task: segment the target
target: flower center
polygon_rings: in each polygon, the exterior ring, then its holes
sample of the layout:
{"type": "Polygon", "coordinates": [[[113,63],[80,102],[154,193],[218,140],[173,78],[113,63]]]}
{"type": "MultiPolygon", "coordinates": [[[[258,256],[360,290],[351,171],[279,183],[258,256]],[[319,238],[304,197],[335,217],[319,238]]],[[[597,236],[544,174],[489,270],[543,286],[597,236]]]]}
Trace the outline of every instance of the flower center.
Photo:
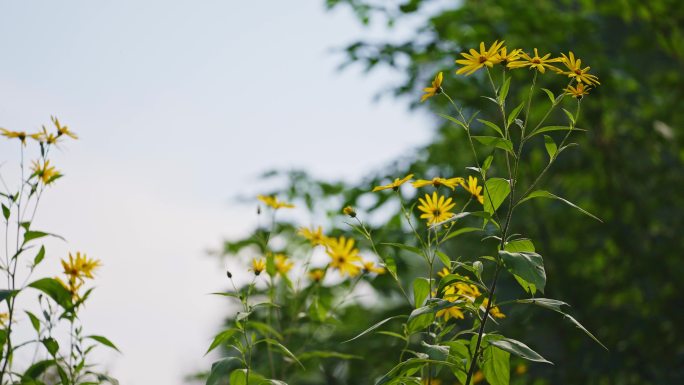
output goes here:
{"type": "Polygon", "coordinates": [[[346,260],[347,259],[343,256],[338,256],[337,260],[338,264],[345,264],[346,260]]]}
{"type": "Polygon", "coordinates": [[[441,214],[441,210],[439,209],[434,209],[432,213],[434,217],[439,217],[441,214]]]}
{"type": "Polygon", "coordinates": [[[580,75],[582,74],[581,70],[577,69],[573,72],[575,72],[575,74],[580,75]]]}
{"type": "Polygon", "coordinates": [[[537,64],[541,64],[541,60],[538,58],[533,58],[532,63],[537,64]]]}
{"type": "Polygon", "coordinates": [[[487,57],[485,56],[480,56],[479,59],[479,63],[483,63],[487,61],[487,57]]]}

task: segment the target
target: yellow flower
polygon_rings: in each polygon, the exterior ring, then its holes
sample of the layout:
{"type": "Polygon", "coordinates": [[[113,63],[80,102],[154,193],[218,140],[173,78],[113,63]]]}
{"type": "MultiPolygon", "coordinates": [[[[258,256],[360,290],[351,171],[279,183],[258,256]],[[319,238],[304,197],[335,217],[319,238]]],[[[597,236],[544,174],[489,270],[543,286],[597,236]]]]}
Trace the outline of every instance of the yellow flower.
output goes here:
{"type": "Polygon", "coordinates": [[[303,227],[299,229],[298,234],[311,242],[312,246],[323,245],[327,242],[328,238],[324,235],[322,231],[322,227],[318,226],[320,227],[314,228],[305,228],[303,227]]]}
{"type": "Polygon", "coordinates": [[[454,215],[450,210],[456,205],[452,203],[452,198],[445,199],[444,195],[439,197],[435,191],[432,196],[425,194],[425,199],[419,198],[420,205],[417,208],[424,213],[419,217],[427,220],[427,224],[428,226],[445,221],[454,215]]]}
{"type": "Polygon", "coordinates": [[[75,278],[69,277],[68,284],[64,282],[61,278],[55,276],[55,280],[65,288],[69,292],[71,296],[74,300],[79,298],[79,294],[78,292],[83,285],[83,281],[77,280],[75,278]]]}
{"type": "Polygon", "coordinates": [[[516,61],[520,59],[522,53],[522,49],[514,49],[507,53],[507,47],[502,47],[496,55],[495,57],[496,61],[506,66],[510,63],[516,61]]]}
{"type": "Polygon", "coordinates": [[[583,83],[577,83],[576,87],[574,87],[570,85],[564,89],[565,93],[574,97],[579,100],[580,100],[586,95],[588,95],[589,91],[592,88],[589,86],[585,87],[583,83]]]}
{"type": "Polygon", "coordinates": [[[276,254],[275,257],[275,265],[276,269],[280,274],[284,275],[288,273],[293,267],[294,263],[289,260],[284,254],[276,254]]]}
{"type": "Polygon", "coordinates": [[[320,282],[325,276],[325,270],[319,269],[314,269],[309,272],[309,275],[310,279],[316,282],[320,282]]]}
{"type": "Polygon", "coordinates": [[[594,75],[588,73],[591,67],[585,67],[583,70],[581,67],[581,59],[575,59],[574,55],[572,51],[570,51],[568,56],[561,54],[561,62],[567,67],[568,71],[559,70],[558,73],[566,75],[578,83],[583,83],[589,85],[599,85],[598,77],[594,75]]]}
{"type": "Polygon", "coordinates": [[[270,196],[258,195],[258,199],[268,206],[276,210],[282,208],[293,208],[296,207],[292,204],[281,201],[280,201],[274,196],[270,196]]]}
{"type": "Polygon", "coordinates": [[[71,278],[78,279],[82,281],[86,278],[94,279],[93,271],[101,266],[101,262],[96,259],[89,259],[85,254],[81,254],[81,252],[76,252],[75,256],[71,253],[68,254],[69,260],[61,259],[64,274],[71,278]]]}
{"type": "Polygon", "coordinates": [[[441,85],[443,80],[443,73],[440,71],[432,82],[432,87],[427,87],[423,89],[424,94],[421,98],[421,102],[423,102],[429,98],[442,93],[442,89],[441,85]]]}
{"type": "Polygon", "coordinates": [[[347,274],[351,277],[358,275],[360,271],[360,267],[354,263],[362,261],[358,254],[359,250],[353,247],[355,243],[354,239],[347,239],[343,236],[341,236],[337,239],[331,238],[326,244],[326,252],[331,259],[330,266],[339,270],[342,275],[347,274]]]}
{"type": "Polygon", "coordinates": [[[363,261],[362,266],[363,264],[363,270],[367,273],[385,274],[385,268],[380,266],[376,266],[373,261],[363,261]]]}
{"type": "Polygon", "coordinates": [[[252,266],[251,270],[253,271],[256,276],[260,275],[260,273],[264,271],[266,267],[265,259],[263,258],[256,258],[252,259],[252,266]]]}
{"type": "MultiPolygon", "coordinates": [[[[506,317],[504,313],[503,314],[497,306],[493,306],[490,310],[490,314],[495,318],[500,318],[498,319],[504,318],[506,317]]],[[[485,298],[482,303],[482,308],[485,310],[489,302],[488,298],[485,298]]]]}
{"type": "MultiPolygon", "coordinates": [[[[436,313],[436,317],[443,317],[445,321],[447,321],[452,318],[459,319],[464,319],[464,314],[457,306],[453,306],[448,308],[440,310],[436,313]]],[[[444,289],[444,294],[443,299],[448,300],[446,301],[454,302],[460,299],[456,292],[454,285],[450,285],[444,289]]]]}
{"type": "Polygon", "coordinates": [[[58,178],[62,176],[55,168],[50,166],[50,160],[45,160],[43,164],[39,161],[32,161],[31,169],[34,176],[36,176],[41,180],[44,185],[48,185],[58,178]]]}
{"type": "Polygon", "coordinates": [[[0,135],[2,135],[10,139],[16,138],[20,140],[24,146],[26,143],[26,138],[29,136],[25,133],[27,132],[19,131],[11,131],[4,128],[0,128],[1,133],[0,135]]]}
{"type": "Polygon", "coordinates": [[[518,366],[517,364],[515,371],[517,375],[522,375],[526,373],[527,371],[527,366],[524,364],[519,364],[518,366]]]}
{"type": "Polygon", "coordinates": [[[350,216],[351,218],[355,218],[357,214],[352,206],[347,206],[342,210],[344,214],[350,216]]]}
{"type": "Polygon", "coordinates": [[[436,177],[431,180],[423,180],[421,179],[414,182],[411,184],[415,187],[418,188],[426,186],[431,185],[436,188],[440,186],[445,186],[453,190],[460,184],[463,183],[464,179],[459,177],[453,178],[448,179],[439,177],[436,177]]]}
{"type": "Polygon", "coordinates": [[[483,372],[478,370],[473,376],[472,380],[472,384],[476,384],[483,381],[485,378],[483,372]]]}
{"type": "Polygon", "coordinates": [[[458,64],[465,65],[456,71],[457,74],[462,74],[469,75],[486,66],[491,68],[493,65],[498,63],[497,53],[505,41],[500,42],[496,41],[487,50],[484,42],[480,42],[480,52],[474,49],[470,49],[469,53],[460,53],[466,59],[461,59],[454,61],[458,64]]]}
{"type": "Polygon", "coordinates": [[[396,178],[393,182],[387,185],[379,186],[374,187],[372,191],[375,192],[388,189],[392,189],[396,191],[398,190],[401,185],[410,180],[413,176],[413,174],[410,174],[405,177],[400,179],[401,178],[396,178]]]}
{"type": "Polygon", "coordinates": [[[465,182],[461,183],[462,187],[476,198],[481,205],[484,201],[484,197],[481,192],[483,187],[477,185],[477,178],[473,177],[474,176],[469,176],[467,185],[465,182]]]}
{"type": "Polygon", "coordinates": [[[70,137],[74,139],[78,139],[77,135],[71,131],[69,129],[67,126],[62,126],[59,121],[57,117],[51,117],[51,119],[57,130],[57,136],[59,137],[65,135],[70,137]]]}
{"type": "Polygon", "coordinates": [[[6,326],[6,323],[9,319],[9,313],[5,312],[1,312],[3,313],[0,313],[0,326],[6,326]]]}
{"type": "Polygon", "coordinates": [[[551,54],[547,54],[542,57],[539,56],[537,48],[534,48],[534,56],[530,57],[527,53],[523,52],[522,51],[521,55],[524,60],[514,61],[509,63],[508,66],[510,68],[517,68],[528,67],[531,69],[535,69],[541,73],[545,73],[546,68],[549,68],[558,72],[560,70],[556,67],[548,63],[554,63],[562,60],[559,58],[549,59],[551,54]]]}
{"type": "Polygon", "coordinates": [[[444,277],[450,274],[451,274],[450,270],[445,267],[443,269],[437,273],[439,277],[443,278],[444,277]]]}

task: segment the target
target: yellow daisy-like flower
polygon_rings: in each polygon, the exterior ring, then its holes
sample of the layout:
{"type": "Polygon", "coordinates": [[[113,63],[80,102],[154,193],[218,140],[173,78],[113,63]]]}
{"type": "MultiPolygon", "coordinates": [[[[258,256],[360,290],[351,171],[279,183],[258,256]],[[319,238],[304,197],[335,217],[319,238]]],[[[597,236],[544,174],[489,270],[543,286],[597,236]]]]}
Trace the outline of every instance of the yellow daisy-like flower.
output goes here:
{"type": "Polygon", "coordinates": [[[82,283],[86,278],[93,279],[94,277],[93,272],[102,265],[98,259],[91,259],[80,252],[76,252],[75,255],[71,253],[68,254],[68,260],[62,258],[61,263],[63,268],[63,272],[69,279],[70,285],[72,288],[76,287],[75,283],[78,281],[82,283]]]}
{"type": "Polygon", "coordinates": [[[275,265],[277,272],[283,275],[287,274],[294,266],[294,263],[289,260],[289,258],[283,254],[276,254],[275,257],[275,265]]]}
{"type": "Polygon", "coordinates": [[[400,186],[410,180],[413,176],[413,174],[410,174],[405,177],[400,179],[401,178],[396,178],[393,182],[387,185],[379,186],[374,187],[372,191],[375,192],[388,189],[392,189],[396,191],[398,190],[400,186]]]}
{"type": "MultiPolygon", "coordinates": [[[[464,319],[464,313],[460,310],[458,306],[453,306],[448,308],[440,310],[436,313],[436,317],[442,317],[446,321],[452,318],[459,319],[464,319]]],[[[455,286],[451,285],[445,288],[444,293],[443,299],[448,300],[446,301],[454,302],[460,299],[456,292],[455,286]]]]}
{"type": "Polygon", "coordinates": [[[332,238],[326,243],[326,252],[331,259],[330,266],[340,271],[342,275],[347,274],[351,277],[358,275],[361,268],[357,265],[361,260],[358,249],[354,247],[355,243],[354,239],[347,239],[341,235],[338,239],[332,238]]]}
{"type": "Polygon", "coordinates": [[[50,144],[56,144],[58,140],[58,136],[53,133],[49,133],[44,125],[43,127],[42,125],[42,131],[38,133],[32,135],[33,138],[40,142],[50,144]]]}
{"type": "Polygon", "coordinates": [[[3,313],[0,313],[0,326],[6,326],[6,323],[9,319],[9,313],[5,312],[1,312],[3,313]]]}
{"type": "Polygon", "coordinates": [[[307,239],[313,245],[311,246],[324,245],[328,241],[328,237],[323,234],[321,225],[316,228],[305,228],[303,227],[299,229],[298,234],[303,237],[307,239]]]}
{"type": "Polygon", "coordinates": [[[0,128],[0,135],[4,136],[10,139],[14,139],[15,138],[21,140],[22,144],[26,145],[26,139],[29,138],[39,141],[42,133],[38,133],[28,134],[23,131],[11,131],[4,128],[0,128]]]}
{"type": "Polygon", "coordinates": [[[427,87],[423,89],[424,94],[421,98],[421,102],[423,102],[429,98],[442,93],[442,89],[441,85],[443,81],[443,73],[440,71],[432,82],[432,87],[427,87]]]}
{"type": "MultiPolygon", "coordinates": [[[[493,306],[490,310],[490,315],[491,315],[495,318],[500,318],[498,319],[504,318],[506,317],[504,313],[503,314],[497,306],[493,306]]],[[[485,298],[482,303],[482,309],[486,309],[487,306],[489,302],[488,298],[485,298]]]]}
{"type": "Polygon", "coordinates": [[[495,57],[496,61],[506,66],[511,63],[520,59],[522,53],[522,49],[514,49],[507,53],[507,47],[502,47],[496,55],[495,57]]]}
{"type": "Polygon", "coordinates": [[[589,85],[599,85],[598,77],[594,75],[588,73],[591,67],[586,66],[583,70],[581,67],[581,59],[576,59],[572,51],[570,51],[568,55],[562,54],[560,61],[567,67],[568,71],[564,71],[560,70],[558,72],[567,76],[575,80],[579,84],[583,83],[589,85]]]}
{"type": "Polygon", "coordinates": [[[57,117],[51,117],[51,119],[57,130],[57,137],[65,135],[70,137],[73,139],[78,139],[78,137],[74,132],[70,131],[68,127],[66,126],[62,126],[59,121],[57,117]]]}
{"type": "Polygon", "coordinates": [[[557,72],[560,71],[558,68],[548,63],[554,63],[562,60],[559,58],[549,59],[551,54],[547,54],[541,57],[539,56],[537,48],[534,48],[534,56],[532,57],[525,52],[521,52],[522,60],[514,61],[507,64],[508,68],[516,68],[529,67],[530,69],[534,69],[543,74],[547,68],[551,69],[557,72]]]}
{"type": "Polygon", "coordinates": [[[44,185],[48,185],[55,181],[58,178],[62,176],[56,168],[50,165],[50,161],[46,159],[42,165],[40,161],[32,161],[31,171],[32,171],[34,176],[37,176],[44,185]]]}
{"type": "Polygon", "coordinates": [[[450,274],[451,274],[450,270],[445,267],[443,269],[437,273],[438,276],[442,278],[450,274]]]}
{"type": "Polygon", "coordinates": [[[464,179],[459,177],[446,179],[447,178],[436,177],[431,180],[423,180],[421,179],[414,182],[411,184],[415,187],[418,188],[426,186],[431,185],[436,188],[440,186],[445,186],[453,190],[459,185],[464,182],[464,179]]]}
{"type": "Polygon", "coordinates": [[[374,262],[370,261],[363,261],[362,263],[363,269],[366,273],[370,273],[383,274],[386,272],[385,268],[381,266],[376,266],[374,262]]]}
{"type": "Polygon", "coordinates": [[[342,211],[346,215],[347,215],[352,218],[355,218],[357,214],[353,207],[351,206],[345,206],[342,211]]]}
{"type": "Polygon", "coordinates": [[[266,266],[266,262],[264,258],[255,258],[253,259],[252,260],[252,266],[251,271],[253,271],[255,275],[259,275],[265,270],[266,266]]]}
{"type": "Polygon", "coordinates": [[[564,89],[565,93],[574,97],[579,100],[580,100],[586,95],[588,95],[590,89],[591,89],[590,85],[585,87],[583,83],[577,83],[576,87],[574,87],[570,85],[564,89]]]}
{"type": "Polygon", "coordinates": [[[480,42],[480,51],[470,48],[469,53],[460,53],[466,59],[461,59],[454,61],[458,64],[464,65],[455,72],[458,74],[462,74],[469,75],[486,66],[491,68],[493,65],[498,63],[497,53],[505,41],[498,42],[496,40],[487,50],[484,42],[480,42]]]}
{"type": "Polygon", "coordinates": [[[484,196],[482,195],[482,191],[483,187],[477,185],[477,178],[473,177],[474,176],[469,176],[467,185],[465,182],[461,183],[462,187],[476,198],[481,205],[484,201],[484,196]]]}
{"type": "Polygon", "coordinates": [[[445,198],[445,196],[439,196],[434,191],[432,197],[425,193],[425,199],[419,198],[420,205],[417,208],[424,213],[419,217],[427,220],[427,224],[428,226],[445,221],[454,215],[450,210],[456,205],[452,202],[452,198],[445,198]]]}
{"type": "Polygon", "coordinates": [[[315,282],[320,282],[325,276],[325,270],[319,269],[314,269],[309,272],[309,278],[315,282]]]}
{"type": "Polygon", "coordinates": [[[275,210],[277,210],[281,208],[293,208],[296,207],[292,204],[286,202],[280,201],[274,196],[270,196],[258,195],[257,198],[262,202],[275,210]]]}

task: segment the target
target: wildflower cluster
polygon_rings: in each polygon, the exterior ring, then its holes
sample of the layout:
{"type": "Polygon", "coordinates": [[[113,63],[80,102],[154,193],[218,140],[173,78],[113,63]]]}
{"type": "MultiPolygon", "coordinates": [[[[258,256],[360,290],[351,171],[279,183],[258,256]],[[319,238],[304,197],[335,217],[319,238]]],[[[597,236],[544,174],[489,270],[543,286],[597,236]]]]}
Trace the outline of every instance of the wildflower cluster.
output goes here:
{"type": "Polygon", "coordinates": [[[337,350],[347,345],[334,340],[336,327],[344,325],[343,305],[347,303],[360,282],[375,284],[379,275],[396,289],[376,305],[382,311],[382,302],[402,301],[393,313],[345,342],[362,341],[375,334],[398,341],[385,357],[392,362],[383,372],[368,374],[379,384],[424,384],[457,383],[469,385],[484,381],[492,385],[508,385],[511,373],[523,377],[528,369],[523,360],[546,364],[550,362],[523,342],[503,335],[498,326],[515,315],[507,307],[534,306],[557,312],[599,344],[598,339],[565,310],[565,302],[537,296],[544,293],[547,278],[543,258],[530,238],[512,231],[515,209],[536,198],[555,199],[593,218],[598,218],[571,202],[539,187],[561,153],[572,147],[570,136],[582,130],[576,127],[583,97],[600,82],[572,52],[553,58],[551,54],[506,47],[503,41],[462,52],[456,74],[466,76],[485,71],[492,90],[483,96],[497,107],[495,117],[474,119],[478,112],[464,111],[449,94],[443,71],[438,73],[420,100],[444,96],[452,109],[439,115],[464,132],[464,145],[472,154],[473,164],[451,167],[468,171],[458,175],[426,175],[425,179],[414,179],[415,173],[408,173],[368,189],[376,208],[394,207],[397,212],[390,220],[400,234],[383,232],[384,224],[369,226],[355,208],[344,204],[340,210],[351,233],[324,232],[322,227],[299,227],[275,222],[275,213],[281,209],[295,207],[272,196],[258,198],[272,209],[273,219],[270,231],[258,231],[245,245],[257,244],[259,256],[251,261],[251,274],[242,275],[248,283],[239,288],[231,278],[233,290],[222,295],[238,298],[243,306],[228,328],[217,335],[208,350],[223,347],[227,356],[213,366],[207,384],[217,384],[221,377],[232,383],[258,383],[285,384],[288,380],[325,383],[331,376],[322,360],[333,358],[343,362],[356,357],[337,350]],[[514,94],[513,71],[528,68],[529,90],[513,109],[508,109],[514,94]],[[555,91],[537,86],[547,71],[569,78],[566,88],[555,91]],[[542,171],[521,173],[533,151],[545,152],[548,160],[542,171]],[[521,286],[522,298],[497,289],[497,284],[506,273],[521,286]],[[540,119],[530,113],[538,95],[551,101],[547,111],[540,119]],[[477,251],[459,247],[459,240],[465,235],[482,237],[477,251]],[[283,245],[279,251],[270,250],[273,236],[283,245]],[[308,242],[302,261],[301,237],[308,242]],[[286,364],[273,358],[274,354],[285,355],[286,364]],[[574,111],[567,103],[566,95],[574,98],[574,111]],[[303,361],[316,359],[318,365],[305,366],[303,361]],[[266,302],[253,303],[253,298],[269,298],[266,302]],[[380,263],[363,257],[371,253],[380,263]],[[392,239],[378,242],[378,235],[392,239]],[[297,365],[303,373],[297,376],[297,365]]]}
{"type": "Polygon", "coordinates": [[[0,385],[13,384],[40,384],[47,383],[65,385],[93,383],[117,383],[105,373],[97,373],[88,355],[98,345],[116,349],[115,345],[105,337],[96,335],[84,335],[82,326],[79,320],[79,312],[90,295],[92,288],[86,288],[86,282],[95,278],[94,274],[101,264],[99,260],[90,258],[80,252],[70,253],[62,261],[63,277],[34,279],[34,272],[48,254],[42,240],[56,235],[34,229],[33,224],[44,193],[62,176],[49,158],[51,149],[69,139],[74,140],[79,137],[53,116],[50,130],[43,125],[39,131],[31,133],[0,128],[0,135],[19,144],[20,158],[17,185],[13,186],[0,176],[4,190],[0,192],[4,230],[4,244],[5,256],[0,263],[0,269],[8,286],[0,291],[0,298],[3,308],[0,312],[0,385]],[[38,291],[37,306],[19,310],[17,297],[29,295],[32,290],[38,291]],[[33,362],[15,362],[16,351],[28,348],[34,349],[33,362]],[[28,167],[23,163],[27,154],[32,154],[30,144],[37,144],[38,154],[28,167]],[[35,338],[23,341],[15,341],[30,333],[16,333],[23,328],[35,331],[35,338]],[[40,309],[40,316],[29,310],[36,307],[40,309]],[[67,334],[66,343],[59,340],[67,334]],[[28,253],[36,252],[30,259],[28,253]]]}

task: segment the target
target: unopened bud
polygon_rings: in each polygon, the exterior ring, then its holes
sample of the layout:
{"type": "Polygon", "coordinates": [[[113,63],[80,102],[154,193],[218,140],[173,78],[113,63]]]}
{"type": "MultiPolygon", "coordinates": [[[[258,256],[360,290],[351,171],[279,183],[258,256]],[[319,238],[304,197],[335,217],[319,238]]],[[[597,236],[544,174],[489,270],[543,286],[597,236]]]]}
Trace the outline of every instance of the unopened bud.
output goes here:
{"type": "Polygon", "coordinates": [[[354,207],[348,206],[347,206],[343,208],[343,213],[346,215],[350,216],[351,218],[355,218],[357,214],[353,208],[354,207]]]}

